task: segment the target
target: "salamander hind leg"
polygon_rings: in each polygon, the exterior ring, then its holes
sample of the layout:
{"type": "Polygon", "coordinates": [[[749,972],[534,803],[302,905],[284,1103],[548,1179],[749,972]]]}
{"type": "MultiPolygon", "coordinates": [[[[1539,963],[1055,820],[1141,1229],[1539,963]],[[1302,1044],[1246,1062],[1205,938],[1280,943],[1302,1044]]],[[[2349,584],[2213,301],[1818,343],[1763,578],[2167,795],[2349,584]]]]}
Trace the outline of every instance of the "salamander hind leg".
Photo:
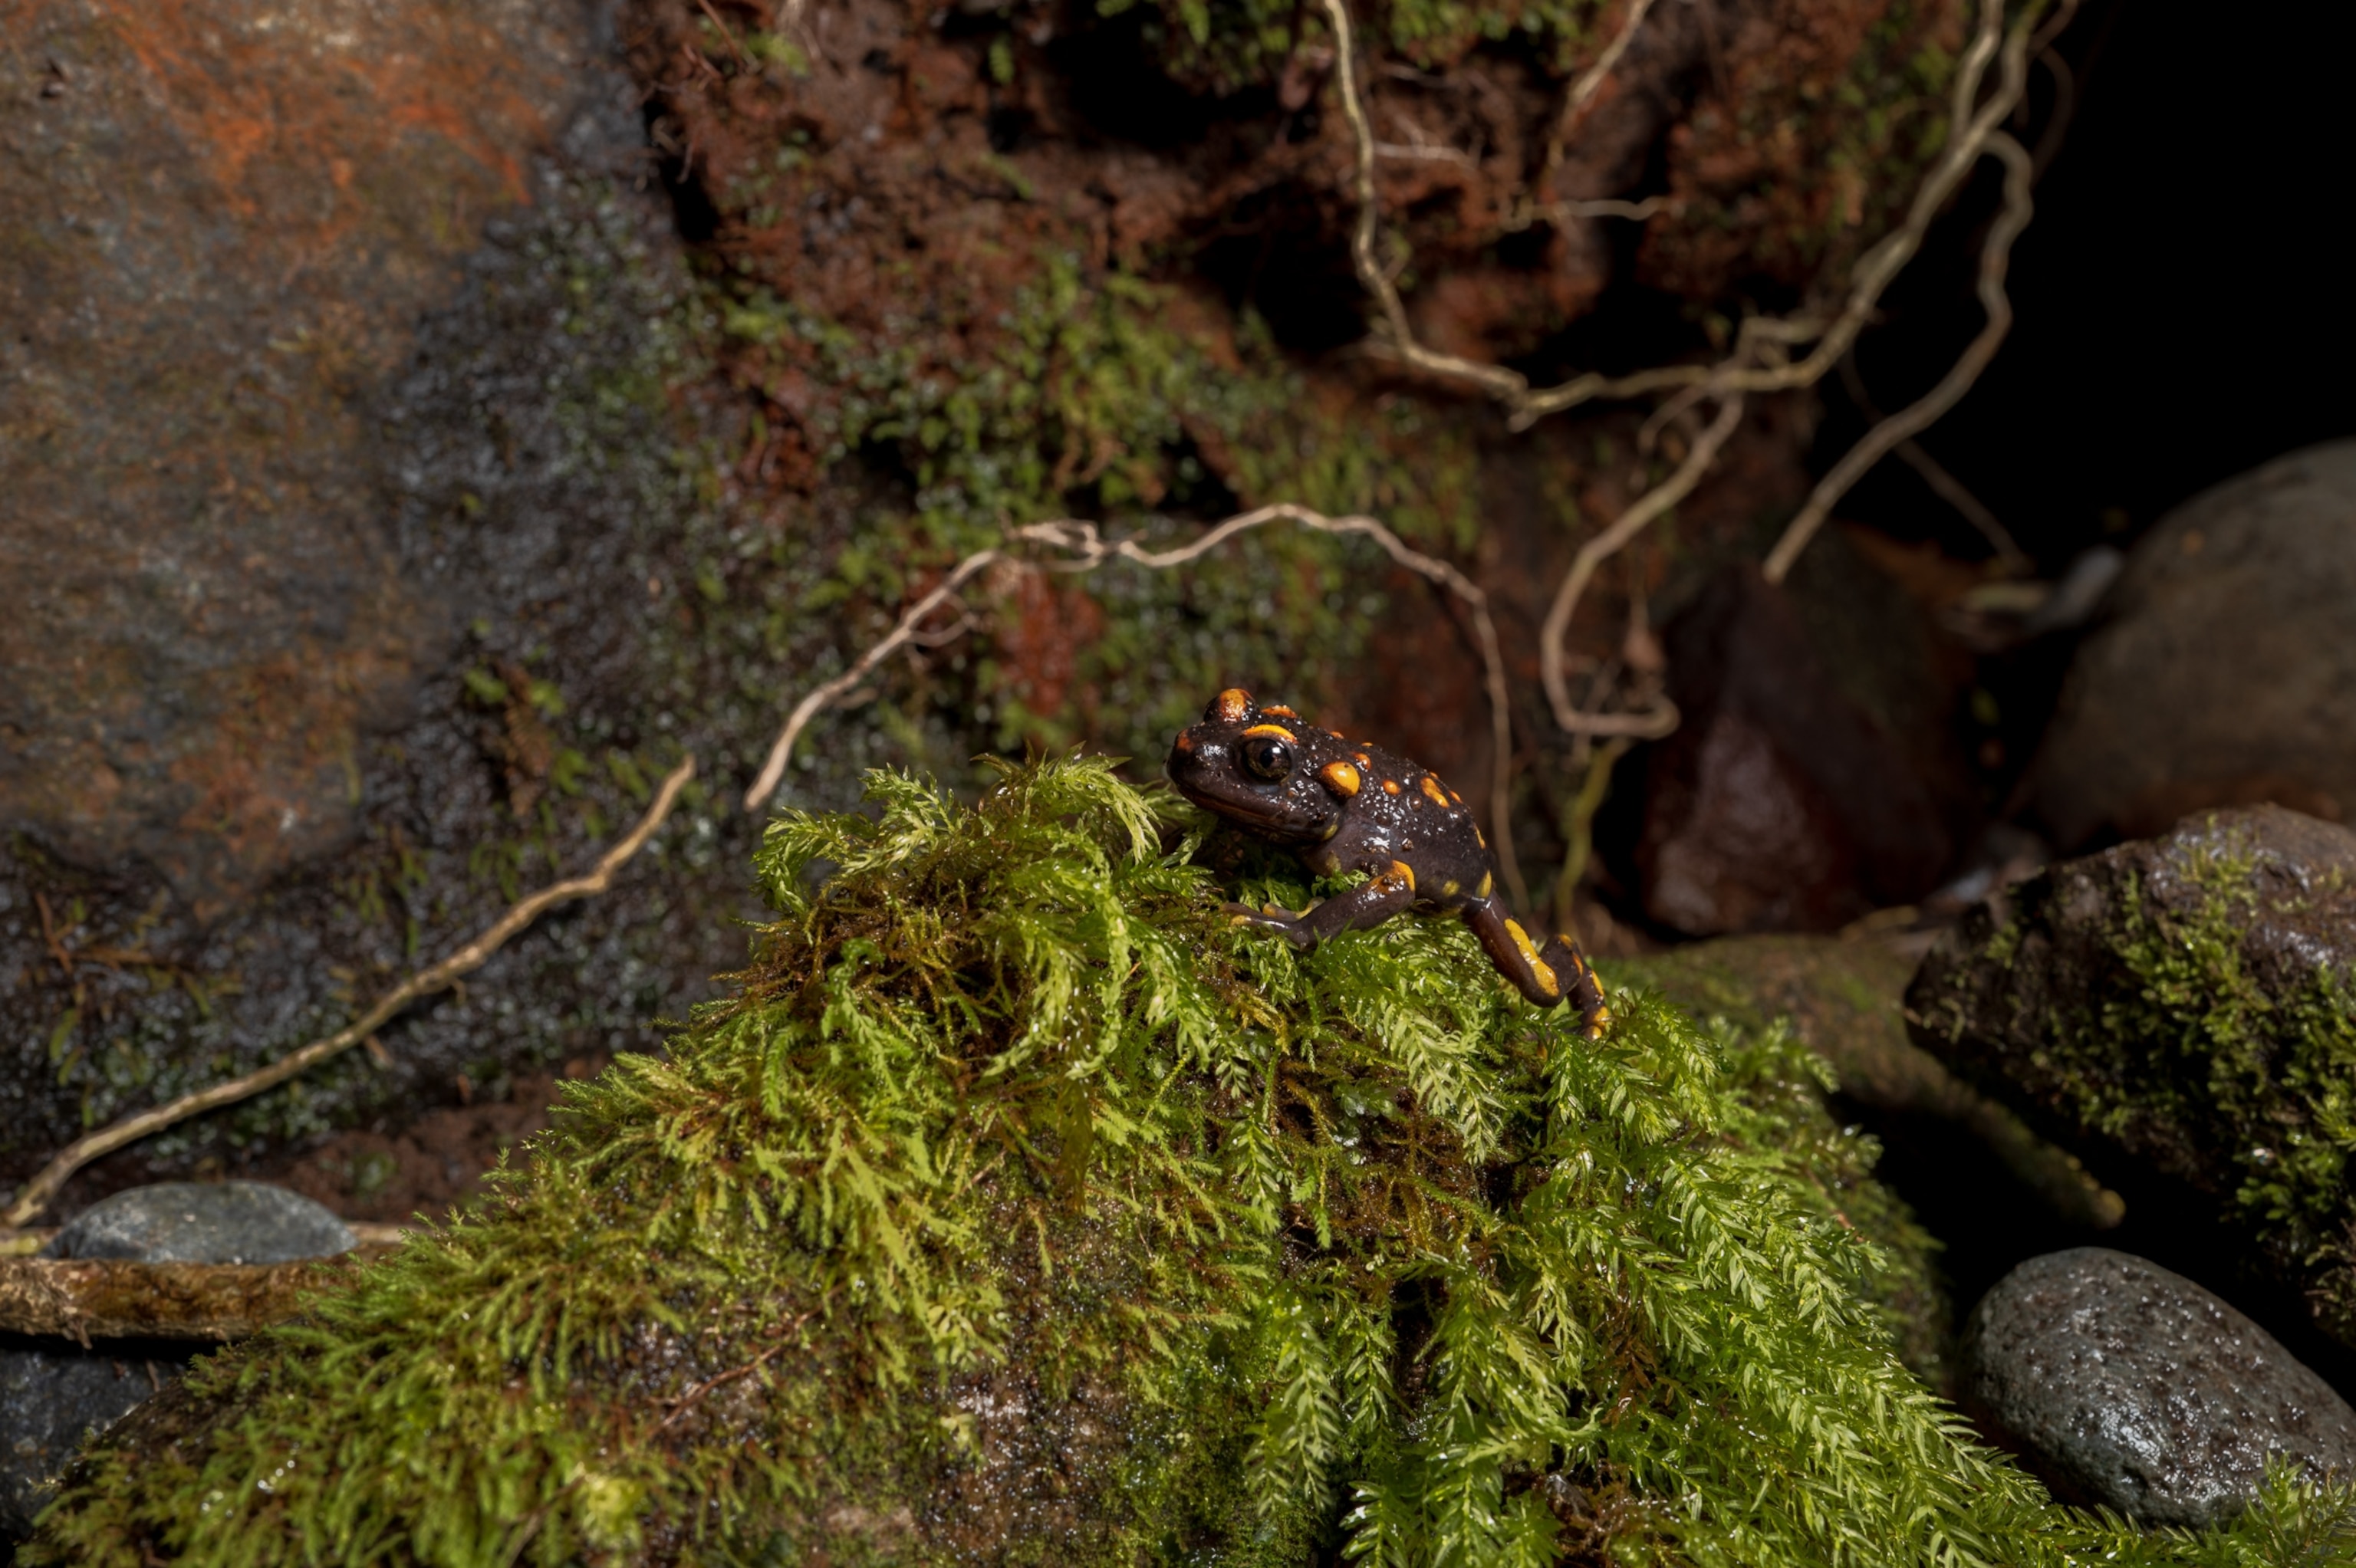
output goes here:
{"type": "Polygon", "coordinates": [[[1491,898],[1466,902],[1462,914],[1497,970],[1534,1004],[1549,1008],[1564,999],[1560,979],[1519,923],[1505,914],[1502,905],[1491,898]]]}
{"type": "Polygon", "coordinates": [[[1600,979],[1569,933],[1557,933],[1541,948],[1541,957],[1562,984],[1566,998],[1580,1011],[1581,1034],[1591,1040],[1601,1038],[1612,1021],[1600,979]]]}
{"type": "Polygon", "coordinates": [[[1599,1038],[1611,1020],[1599,981],[1574,943],[1566,935],[1550,936],[1541,947],[1494,900],[1481,900],[1464,905],[1462,916],[1499,972],[1537,1006],[1548,1008],[1568,999],[1580,1010],[1582,1032],[1590,1039],[1599,1038]]]}

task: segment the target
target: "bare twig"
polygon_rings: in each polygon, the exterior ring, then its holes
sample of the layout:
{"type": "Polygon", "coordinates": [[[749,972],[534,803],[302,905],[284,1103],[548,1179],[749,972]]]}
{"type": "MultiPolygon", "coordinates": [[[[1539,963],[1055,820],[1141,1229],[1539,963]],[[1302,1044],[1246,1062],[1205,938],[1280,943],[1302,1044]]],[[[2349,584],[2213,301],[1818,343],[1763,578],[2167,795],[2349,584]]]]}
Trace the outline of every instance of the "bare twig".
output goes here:
{"type": "Polygon", "coordinates": [[[1575,917],[1575,893],[1592,856],[1592,823],[1608,793],[1612,769],[1633,743],[1630,736],[1612,737],[1590,757],[1578,790],[1563,805],[1561,829],[1566,848],[1563,863],[1557,879],[1553,905],[1554,929],[1578,936],[1575,917]]]}
{"type": "Polygon", "coordinates": [[[2053,77],[2055,101],[2046,126],[2032,155],[2032,183],[2041,178],[2062,144],[2074,114],[2076,89],[2074,76],[2067,62],[2052,48],[2047,48],[2037,57],[2053,77]]]}
{"type": "MultiPolygon", "coordinates": [[[[2006,572],[2018,573],[2030,562],[2002,521],[1965,485],[1912,438],[1899,443],[1893,453],[1912,467],[1929,488],[1971,524],[1992,547],[2006,572]]],[[[1839,368],[1843,382],[1858,410],[1869,421],[1879,422],[1884,416],[1870,396],[1852,354],[1844,357],[1839,368]]]]}
{"type": "Polygon", "coordinates": [[[1663,699],[1661,708],[1644,714],[1590,714],[1579,709],[1569,694],[1566,664],[1566,635],[1580,596],[1598,567],[1694,490],[1740,422],[1745,400],[1740,393],[1726,396],[1713,421],[1695,440],[1683,461],[1669,477],[1633,502],[1611,526],[1583,543],[1556,593],[1540,634],[1541,678],[1557,723],[1566,733],[1657,738],[1676,729],[1676,710],[1663,699]]]}
{"type": "Polygon", "coordinates": [[[2054,44],[2075,18],[2082,0],[2062,0],[2052,13],[2040,27],[2028,45],[2028,52],[2033,56],[2040,53],[2054,44]]]}
{"type": "MultiPolygon", "coordinates": [[[[782,1339],[745,1362],[723,1371],[692,1387],[673,1402],[673,1407],[648,1435],[648,1442],[673,1424],[713,1391],[728,1383],[752,1375],[789,1347],[789,1342],[782,1339]]],[[[780,1332],[790,1334],[807,1321],[810,1314],[806,1314],[780,1332]]]]}
{"type": "Polygon", "coordinates": [[[1883,293],[1918,251],[1933,219],[1980,156],[1989,137],[2021,98],[2029,38],[2025,20],[2006,34],[2003,0],[1981,0],[1979,23],[1957,67],[1950,103],[1948,142],[1918,188],[1902,224],[1869,249],[1852,268],[1847,298],[1834,317],[1751,318],[1744,323],[1732,353],[1718,363],[1661,366],[1614,378],[1590,371],[1540,389],[1511,368],[1431,351],[1415,339],[1396,286],[1376,254],[1379,226],[1374,135],[1363,100],[1345,0],[1322,0],[1337,38],[1335,84],[1355,140],[1356,215],[1351,247],[1355,271],[1379,307],[1373,347],[1419,369],[1475,387],[1506,407],[1510,429],[1526,429],[1541,418],[1596,400],[1622,400],[1703,384],[1724,391],[1767,392],[1812,386],[1833,368],[1869,322],[1883,293]],[[1797,360],[1762,362],[1761,348],[1772,344],[1814,347],[1797,360]],[[2000,53],[2004,63],[1997,90],[1981,102],[1981,87],[2000,53]]]}
{"type": "Polygon", "coordinates": [[[1552,206],[1547,212],[1572,218],[1614,218],[1635,221],[1644,221],[1673,206],[1671,198],[1664,196],[1655,196],[1633,202],[1614,198],[1565,201],[1552,206]]]}
{"type": "Polygon", "coordinates": [[[1390,159],[1452,162],[1478,167],[1478,161],[1470,155],[1452,146],[1441,145],[1428,146],[1388,143],[1376,143],[1374,150],[1378,156],[1390,159]]]}
{"type": "Polygon", "coordinates": [[[966,557],[933,589],[906,612],[890,635],[867,650],[847,671],[809,692],[794,709],[771,749],[757,777],[744,796],[744,808],[748,812],[759,809],[776,791],[798,734],[816,715],[835,703],[894,651],[916,639],[918,628],[926,618],[948,601],[977,574],[1005,557],[997,549],[984,549],[966,557]]]}
{"type": "Polygon", "coordinates": [[[733,32],[720,17],[708,0],[696,0],[703,14],[723,38],[740,68],[748,68],[751,62],[733,32]]]}
{"type": "Polygon", "coordinates": [[[545,887],[514,904],[488,928],[447,958],[402,982],[347,1028],[298,1049],[261,1070],[118,1120],[67,1146],[25,1185],[0,1220],[0,1226],[21,1227],[37,1215],[76,1171],[93,1160],[198,1114],[245,1099],[287,1080],[362,1041],[412,1002],[453,987],[549,909],[605,891],[615,873],[642,848],[669,814],[695,769],[690,756],[662,782],[652,803],[630,832],[602,857],[591,873],[545,887]]]}
{"type": "Polygon", "coordinates": [[[2005,204],[1988,233],[1981,253],[1977,292],[1987,319],[1983,328],[1937,385],[1921,400],[1874,425],[1822,478],[1766,560],[1763,570],[1768,581],[1781,583],[1833,507],[1856,482],[1895,446],[1930,426],[1963,397],[1991,360],[2011,325],[2012,311],[2004,285],[2011,245],[2031,219],[2031,162],[2028,154],[2007,133],[1990,131],[1982,144],[2005,164],[2005,204]]]}
{"type": "Polygon", "coordinates": [[[1352,26],[1344,0],[1323,0],[1335,36],[1335,74],[1344,112],[1351,127],[1356,153],[1355,192],[1358,209],[1352,231],[1351,249],[1355,271],[1381,310],[1382,347],[1390,353],[1428,372],[1470,382],[1509,405],[1527,391],[1527,379],[1511,369],[1433,352],[1417,341],[1393,280],[1376,254],[1379,213],[1376,182],[1376,142],[1359,86],[1352,26]]]}

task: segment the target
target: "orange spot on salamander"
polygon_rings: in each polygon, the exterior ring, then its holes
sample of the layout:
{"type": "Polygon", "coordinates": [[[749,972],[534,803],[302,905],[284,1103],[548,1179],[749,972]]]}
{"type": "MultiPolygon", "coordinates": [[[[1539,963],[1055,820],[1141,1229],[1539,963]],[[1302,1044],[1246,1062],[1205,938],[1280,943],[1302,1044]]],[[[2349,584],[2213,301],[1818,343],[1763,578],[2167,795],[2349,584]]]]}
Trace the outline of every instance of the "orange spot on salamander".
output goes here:
{"type": "Polygon", "coordinates": [[[1408,891],[1415,891],[1416,880],[1412,868],[1403,861],[1394,860],[1391,864],[1391,874],[1404,882],[1408,891]]]}
{"type": "Polygon", "coordinates": [[[1293,732],[1280,726],[1272,724],[1258,724],[1244,731],[1243,735],[1248,737],[1263,735],[1271,736],[1289,741],[1294,741],[1298,739],[1293,732]]]}
{"type": "Polygon", "coordinates": [[[1277,705],[1261,709],[1262,715],[1279,717],[1298,720],[1301,717],[1296,710],[1286,705],[1277,705]]]}
{"type": "Polygon", "coordinates": [[[1427,773],[1420,781],[1420,788],[1423,794],[1436,804],[1445,808],[1449,805],[1448,797],[1435,779],[1427,773]]]}
{"type": "Polygon", "coordinates": [[[1400,786],[1396,781],[1388,780],[1384,780],[1381,786],[1387,794],[1396,796],[1400,793],[1400,786]]]}
{"type": "Polygon", "coordinates": [[[1215,700],[1215,709],[1219,721],[1238,724],[1250,715],[1252,704],[1248,692],[1239,688],[1229,688],[1221,692],[1215,700]]]}
{"type": "Polygon", "coordinates": [[[1337,761],[1329,763],[1320,771],[1319,776],[1327,786],[1344,797],[1355,796],[1362,788],[1362,777],[1357,769],[1348,763],[1337,761]]]}

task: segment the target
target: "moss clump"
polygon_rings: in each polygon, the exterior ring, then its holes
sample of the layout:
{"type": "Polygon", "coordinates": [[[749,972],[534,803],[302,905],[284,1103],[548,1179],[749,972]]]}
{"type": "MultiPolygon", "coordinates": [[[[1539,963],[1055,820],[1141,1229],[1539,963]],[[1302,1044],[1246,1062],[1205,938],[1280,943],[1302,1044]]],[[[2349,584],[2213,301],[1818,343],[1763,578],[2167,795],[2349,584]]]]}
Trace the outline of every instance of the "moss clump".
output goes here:
{"type": "MultiPolygon", "coordinates": [[[[2193,1549],[2086,1523],[1981,1448],[1892,1360],[1885,1321],[1860,1291],[1880,1263],[1815,1174],[1857,1167],[1857,1149],[1794,1107],[1788,1051],[1770,1040],[1730,1052],[1659,1004],[1631,997],[1609,1039],[1590,1046],[1495,983],[1461,926],[1405,919],[1303,955],[1229,924],[1167,809],[1088,762],[1016,770],[970,811],[907,776],[875,775],[876,816],[789,816],[774,825],[758,866],[777,911],[734,999],[705,1008],[666,1060],[632,1058],[582,1089],[496,1198],[322,1299],[312,1317],[205,1363],[85,1456],[20,1560],[29,1563],[1309,1563],[1336,1548],[1376,1563],[1762,1563],[2152,1561],[2193,1549]]],[[[2319,1505],[2287,1488],[2217,1552],[2297,1525],[2319,1505]]],[[[1254,896],[1304,890],[1247,877],[1254,896]]]]}

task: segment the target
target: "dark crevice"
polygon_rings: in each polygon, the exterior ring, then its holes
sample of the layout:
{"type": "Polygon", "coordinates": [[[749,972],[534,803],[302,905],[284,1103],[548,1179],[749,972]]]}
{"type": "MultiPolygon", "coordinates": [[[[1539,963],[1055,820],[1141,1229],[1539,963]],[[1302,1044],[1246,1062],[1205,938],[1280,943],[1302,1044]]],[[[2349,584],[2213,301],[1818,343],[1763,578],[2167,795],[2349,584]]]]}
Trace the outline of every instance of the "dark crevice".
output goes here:
{"type": "Polygon", "coordinates": [[[648,145],[654,155],[659,186],[669,202],[677,233],[687,245],[703,245],[716,237],[722,223],[721,214],[691,159],[691,148],[680,143],[676,128],[655,104],[649,103],[644,112],[648,145]]]}
{"type": "Polygon", "coordinates": [[[1358,342],[1365,334],[1365,295],[1351,265],[1345,243],[1318,192],[1290,183],[1258,193],[1229,212],[1221,234],[1204,244],[1194,257],[1194,272],[1220,290],[1233,308],[1258,313],[1279,345],[1293,352],[1315,356],[1358,342]]]}

